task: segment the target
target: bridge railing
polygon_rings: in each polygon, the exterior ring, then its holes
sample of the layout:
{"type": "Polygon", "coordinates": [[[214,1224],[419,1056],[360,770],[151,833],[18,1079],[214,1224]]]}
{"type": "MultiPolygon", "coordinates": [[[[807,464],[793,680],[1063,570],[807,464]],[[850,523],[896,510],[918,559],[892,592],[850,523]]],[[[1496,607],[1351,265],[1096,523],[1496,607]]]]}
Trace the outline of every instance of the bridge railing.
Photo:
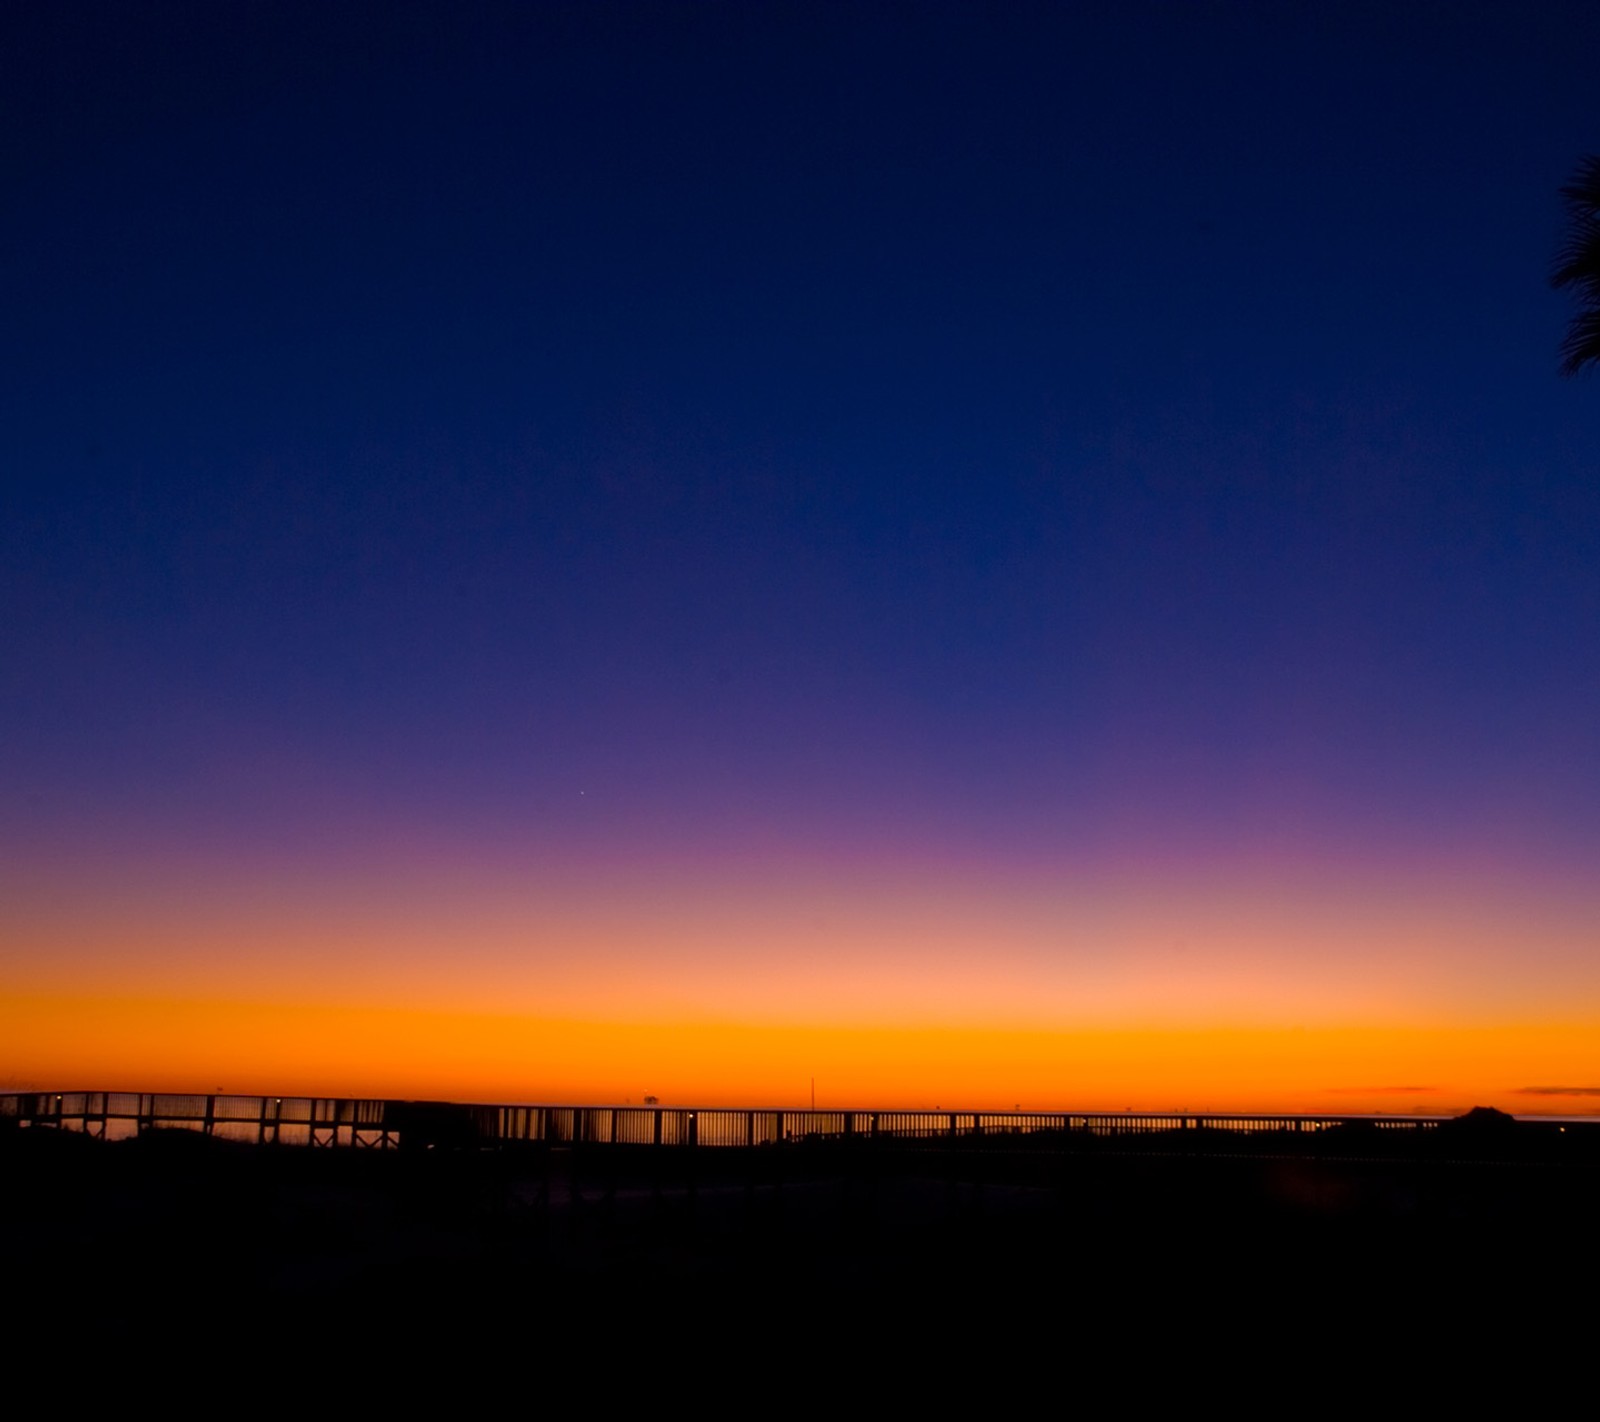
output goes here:
{"type": "Polygon", "coordinates": [[[0,1093],[0,1123],[75,1131],[106,1140],[126,1139],[153,1130],[188,1130],[223,1139],[269,1144],[384,1146],[398,1143],[384,1102],[363,1099],[79,1091],[58,1093],[0,1093]]]}
{"type": "Polygon", "coordinates": [[[1337,1127],[1368,1126],[1390,1134],[1431,1132],[1441,1124],[1440,1118],[1216,1114],[984,1112],[695,1108],[644,1106],[478,1105],[344,1098],[71,1091],[0,1094],[0,1123],[80,1132],[111,1141],[155,1130],[188,1130],[226,1139],[263,1144],[387,1148],[404,1144],[593,1146],[750,1147],[873,1141],[911,1146],[957,1141],[1046,1147],[1051,1140],[1109,1137],[1236,1138],[1322,1133],[1337,1127]]]}

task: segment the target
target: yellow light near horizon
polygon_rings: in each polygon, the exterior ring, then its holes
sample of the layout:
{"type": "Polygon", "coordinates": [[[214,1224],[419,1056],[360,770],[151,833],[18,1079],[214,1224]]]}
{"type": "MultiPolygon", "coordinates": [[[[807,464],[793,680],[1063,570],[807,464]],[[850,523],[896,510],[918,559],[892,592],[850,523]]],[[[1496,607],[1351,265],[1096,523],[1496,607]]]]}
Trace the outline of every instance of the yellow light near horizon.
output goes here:
{"type": "Polygon", "coordinates": [[[1585,1098],[1527,1095],[1527,1088],[1580,1085],[1593,1077],[1600,1022],[1405,1027],[1355,1024],[1311,1028],[1098,1026],[1091,1029],[771,1024],[707,1020],[622,1022],[439,1011],[161,998],[0,996],[0,1083],[7,1087],[263,1092],[501,1101],[638,1102],[649,1092],[669,1104],[802,1106],[815,1076],[819,1105],[970,1109],[1328,1112],[1457,1111],[1479,1104],[1520,1112],[1586,1109],[1585,1098]]]}

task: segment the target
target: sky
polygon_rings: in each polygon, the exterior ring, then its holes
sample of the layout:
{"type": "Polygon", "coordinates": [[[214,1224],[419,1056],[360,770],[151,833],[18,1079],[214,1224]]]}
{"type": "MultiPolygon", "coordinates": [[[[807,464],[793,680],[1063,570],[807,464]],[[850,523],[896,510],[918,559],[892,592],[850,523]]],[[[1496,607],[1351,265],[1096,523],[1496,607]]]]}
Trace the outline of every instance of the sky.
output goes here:
{"type": "Polygon", "coordinates": [[[0,1088],[226,1090],[609,1102],[818,1105],[1314,1111],[1600,1110],[1600,383],[1556,375],[1569,300],[1548,287],[1566,177],[1600,142],[1593,5],[56,4],[0,13],[0,1088]]]}

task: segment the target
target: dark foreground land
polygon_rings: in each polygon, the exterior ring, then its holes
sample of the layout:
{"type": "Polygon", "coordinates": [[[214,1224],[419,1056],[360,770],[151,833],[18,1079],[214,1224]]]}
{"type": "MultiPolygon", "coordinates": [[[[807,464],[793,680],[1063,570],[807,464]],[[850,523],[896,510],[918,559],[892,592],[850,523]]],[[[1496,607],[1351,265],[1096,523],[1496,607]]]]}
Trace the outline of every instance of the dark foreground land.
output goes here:
{"type": "Polygon", "coordinates": [[[1387,1153],[1363,1139],[1324,1142],[1318,1155],[1278,1153],[1270,1140],[1229,1153],[1116,1148],[1008,1151],[1002,1141],[968,1149],[629,1150],[622,1148],[391,1152],[254,1147],[164,1130],[119,1143],[42,1129],[0,1131],[0,1201],[6,1223],[5,1294],[33,1337],[112,1341],[152,1331],[160,1349],[215,1335],[214,1360],[267,1344],[307,1380],[381,1354],[390,1379],[444,1357],[538,1359],[552,1369],[666,1366],[687,1385],[710,1368],[780,1378],[797,1368],[816,1378],[867,1354],[920,1376],[967,1380],[1030,1358],[1063,1383],[1123,1358],[1160,1369],[1325,1367],[1444,1356],[1456,1368],[1509,1366],[1529,1346],[1557,1367],[1596,1321],[1600,1156],[1586,1134],[1463,1133],[1425,1153],[1387,1153]]]}

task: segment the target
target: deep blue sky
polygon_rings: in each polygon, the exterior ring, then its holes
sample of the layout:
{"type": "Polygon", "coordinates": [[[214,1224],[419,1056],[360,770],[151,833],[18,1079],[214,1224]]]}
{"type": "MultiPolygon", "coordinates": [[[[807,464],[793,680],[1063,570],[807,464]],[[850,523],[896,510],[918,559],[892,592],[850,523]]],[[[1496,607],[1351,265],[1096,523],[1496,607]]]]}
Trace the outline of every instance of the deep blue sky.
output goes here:
{"type": "Polygon", "coordinates": [[[1600,827],[1600,384],[1555,375],[1567,303],[1545,285],[1562,218],[1555,189],[1600,137],[1595,5],[810,5],[9,6],[0,17],[0,826],[6,855],[67,855],[83,844],[266,847],[413,833],[472,845],[589,843],[596,854],[871,844],[914,855],[1199,854],[1209,846],[1592,863],[1600,827]]]}

